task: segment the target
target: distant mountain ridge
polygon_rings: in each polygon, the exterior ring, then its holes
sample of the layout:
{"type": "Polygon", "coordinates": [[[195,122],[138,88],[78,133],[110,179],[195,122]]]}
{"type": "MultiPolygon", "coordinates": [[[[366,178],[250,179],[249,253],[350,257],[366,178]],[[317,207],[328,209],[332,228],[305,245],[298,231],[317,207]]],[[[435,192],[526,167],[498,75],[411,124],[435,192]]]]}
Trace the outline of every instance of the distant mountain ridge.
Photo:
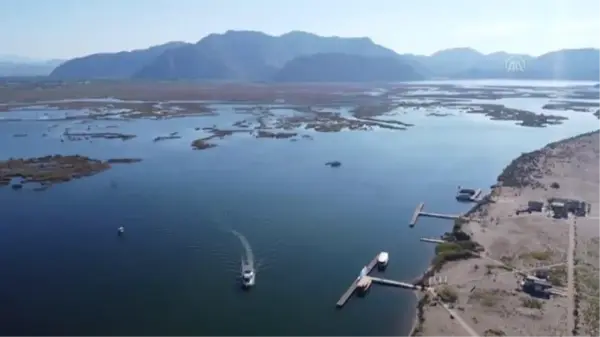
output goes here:
{"type": "Polygon", "coordinates": [[[65,61],[61,60],[36,60],[14,55],[0,55],[0,76],[6,77],[13,76],[47,76],[59,65],[65,61]]]}
{"type": "MultiPolygon", "coordinates": [[[[137,51],[109,54],[95,54],[72,60],[55,69],[51,76],[56,78],[73,79],[101,78],[163,80],[218,80],[261,81],[279,78],[277,74],[288,62],[300,57],[321,54],[351,55],[365,57],[363,64],[371,63],[370,67],[375,67],[374,62],[379,61],[370,57],[381,57],[398,58],[394,51],[378,45],[367,38],[320,37],[314,34],[294,31],[277,37],[254,31],[229,31],[223,34],[211,34],[194,44],[186,43],[168,44],[137,51]]],[[[339,69],[339,74],[349,81],[358,81],[351,76],[353,69],[339,69]]],[[[413,70],[408,67],[404,67],[407,71],[407,78],[416,78],[413,70]]],[[[340,76],[329,76],[330,80],[335,81],[340,76]]],[[[406,79],[397,73],[397,80],[406,79]]]]}
{"type": "Polygon", "coordinates": [[[168,43],[139,50],[126,51],[115,53],[100,53],[72,59],[62,64],[52,71],[50,77],[67,78],[130,78],[140,69],[146,65],[151,63],[166,51],[170,49],[174,49],[188,45],[183,42],[168,42],[168,43]]]}
{"type": "Polygon", "coordinates": [[[228,31],[222,34],[211,34],[194,43],[172,42],[144,49],[126,52],[94,54],[66,61],[55,69],[49,76],[59,79],[101,79],[189,80],[320,82],[326,81],[335,82],[403,81],[431,78],[467,79],[472,78],[510,78],[576,80],[599,80],[600,53],[598,49],[569,49],[551,52],[538,57],[500,52],[485,55],[471,48],[456,48],[439,51],[429,56],[401,54],[375,43],[369,38],[322,37],[311,33],[296,31],[277,36],[254,31],[228,31]],[[506,64],[510,58],[520,66],[507,72],[506,64]]]}

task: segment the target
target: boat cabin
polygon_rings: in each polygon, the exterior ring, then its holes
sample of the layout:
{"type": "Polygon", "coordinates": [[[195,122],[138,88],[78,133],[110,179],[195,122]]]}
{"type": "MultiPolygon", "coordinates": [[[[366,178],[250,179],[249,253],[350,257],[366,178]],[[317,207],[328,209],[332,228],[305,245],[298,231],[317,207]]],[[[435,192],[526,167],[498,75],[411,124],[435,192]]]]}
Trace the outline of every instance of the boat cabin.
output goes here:
{"type": "Polygon", "coordinates": [[[389,261],[389,256],[388,252],[380,252],[377,258],[377,264],[380,269],[383,269],[388,266],[387,265],[389,261]]]}
{"type": "Polygon", "coordinates": [[[372,283],[372,279],[368,276],[364,276],[360,277],[357,283],[357,288],[361,293],[365,293],[370,287],[372,283]]]}

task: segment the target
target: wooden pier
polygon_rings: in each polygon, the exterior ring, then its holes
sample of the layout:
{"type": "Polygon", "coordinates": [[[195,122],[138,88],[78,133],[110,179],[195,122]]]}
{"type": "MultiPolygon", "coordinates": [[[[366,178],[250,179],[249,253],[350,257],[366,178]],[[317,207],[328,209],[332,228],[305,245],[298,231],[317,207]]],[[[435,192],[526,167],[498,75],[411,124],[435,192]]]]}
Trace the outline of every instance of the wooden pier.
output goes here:
{"type": "Polygon", "coordinates": [[[430,217],[444,219],[454,220],[460,218],[461,215],[445,214],[439,213],[425,212],[423,211],[424,207],[424,202],[420,202],[417,206],[409,223],[410,227],[414,227],[416,224],[420,216],[430,217]]]}
{"type": "Polygon", "coordinates": [[[417,290],[421,288],[413,284],[399,281],[398,281],[387,279],[374,277],[370,277],[371,281],[376,283],[384,285],[399,287],[407,289],[417,290]]]}
{"type": "MultiPolygon", "coordinates": [[[[336,305],[339,308],[343,307],[350,298],[353,295],[357,288],[358,284],[360,280],[360,277],[357,277],[350,286],[343,294],[338,301],[336,305]]],[[[376,255],[366,267],[367,268],[366,272],[367,276],[373,270],[377,263],[377,261],[378,255],[376,255]]]]}
{"type": "Polygon", "coordinates": [[[413,214],[413,216],[410,223],[410,226],[413,227],[415,226],[418,219],[424,207],[424,202],[421,202],[416,208],[413,214]]]}
{"type": "Polygon", "coordinates": [[[342,308],[352,296],[356,291],[359,287],[359,283],[363,288],[364,290],[368,289],[372,283],[403,288],[413,290],[422,290],[422,287],[410,283],[393,280],[371,276],[367,275],[373,270],[377,263],[378,254],[366,267],[366,275],[361,277],[357,277],[347,290],[343,294],[337,302],[336,305],[338,308],[342,308]]]}
{"type": "Polygon", "coordinates": [[[447,242],[447,241],[441,239],[427,238],[421,238],[420,241],[425,242],[439,244],[447,242]]]}
{"type": "Polygon", "coordinates": [[[431,217],[434,218],[447,219],[454,220],[460,217],[460,215],[445,214],[439,213],[424,212],[420,212],[419,216],[431,217]]]}

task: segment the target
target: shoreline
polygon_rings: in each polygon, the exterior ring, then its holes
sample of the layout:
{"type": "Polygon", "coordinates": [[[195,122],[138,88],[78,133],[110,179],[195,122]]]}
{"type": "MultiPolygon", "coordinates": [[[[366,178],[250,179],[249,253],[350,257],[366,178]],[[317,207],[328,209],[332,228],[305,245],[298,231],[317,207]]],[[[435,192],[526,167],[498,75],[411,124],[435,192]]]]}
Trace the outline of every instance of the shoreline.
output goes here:
{"type": "MultiPolygon", "coordinates": [[[[415,336],[420,336],[420,333],[423,329],[425,321],[423,306],[428,302],[429,297],[428,293],[423,294],[415,291],[414,293],[417,299],[417,303],[414,315],[413,324],[408,335],[406,335],[411,337],[415,336]]],[[[499,187],[494,186],[489,192],[482,196],[480,200],[474,203],[474,205],[462,214],[467,217],[474,213],[482,207],[489,204],[486,201],[494,194],[494,190],[499,187]]],[[[435,270],[434,257],[424,272],[413,280],[413,284],[419,283],[424,284],[428,278],[435,275],[435,270]]],[[[472,234],[471,239],[475,238],[472,234]]]]}
{"type": "MultiPolygon", "coordinates": [[[[544,156],[544,152],[554,150],[566,144],[575,143],[582,139],[597,136],[600,131],[596,130],[549,143],[542,148],[520,155],[507,164],[498,177],[496,183],[485,196],[465,213],[465,221],[456,222],[452,231],[467,231],[471,241],[485,240],[481,234],[486,231],[474,229],[473,223],[482,223],[490,219],[489,213],[494,213],[495,203],[493,199],[506,194],[508,189],[515,196],[523,194],[526,188],[548,189],[539,182],[539,175],[532,178],[530,172],[523,168],[524,163],[535,161],[544,156]]],[[[429,302],[429,293],[414,292],[417,299],[412,327],[408,336],[422,336],[431,335],[424,332],[432,329],[438,332],[437,335],[443,334],[450,335],[448,330],[439,330],[437,320],[433,323],[427,319],[428,311],[425,307],[429,302]]],[[[458,266],[471,264],[475,261],[484,260],[480,258],[468,258],[455,261],[447,261],[438,268],[436,268],[435,256],[425,271],[413,283],[424,283],[432,276],[440,273],[445,269],[452,269],[448,265],[458,266]]],[[[501,330],[490,328],[483,333],[478,332],[482,335],[514,335],[514,333],[505,333],[501,330]]],[[[465,330],[460,330],[457,335],[465,335],[465,330]]],[[[578,319],[577,308],[574,312],[576,322],[578,319]]],[[[486,255],[489,247],[484,246],[486,255]]],[[[517,268],[513,267],[511,275],[517,268]]],[[[575,156],[572,152],[568,156],[575,156]]],[[[570,330],[567,334],[573,334],[570,330]]],[[[498,225],[498,218],[495,223],[498,225]]]]}

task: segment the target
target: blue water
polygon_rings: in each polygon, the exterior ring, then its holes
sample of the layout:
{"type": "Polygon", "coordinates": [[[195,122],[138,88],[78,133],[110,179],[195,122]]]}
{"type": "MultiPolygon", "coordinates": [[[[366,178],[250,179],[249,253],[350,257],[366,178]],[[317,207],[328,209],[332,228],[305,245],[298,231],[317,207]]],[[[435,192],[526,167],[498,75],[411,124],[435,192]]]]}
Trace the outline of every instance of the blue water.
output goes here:
{"type": "Polygon", "coordinates": [[[0,189],[2,216],[0,227],[0,334],[87,335],[373,335],[407,334],[412,324],[416,297],[408,291],[377,286],[364,298],[353,298],[343,310],[335,310],[335,303],[368,261],[381,251],[390,252],[390,264],[384,275],[388,278],[410,281],[425,269],[434,252],[432,246],[419,242],[419,237],[440,235],[452,227],[449,221],[423,218],[413,230],[407,224],[417,203],[424,201],[428,211],[457,213],[468,207],[453,200],[457,186],[488,188],[506,164],[522,152],[533,150],[553,141],[599,128],[597,119],[591,115],[573,112],[564,125],[541,128],[518,127],[514,122],[494,122],[483,116],[460,113],[447,117],[426,117],[426,110],[404,112],[397,118],[416,125],[406,131],[381,130],[368,132],[312,133],[314,140],[270,140],[238,134],[218,142],[218,148],[193,152],[189,143],[203,134],[194,128],[231,123],[245,118],[224,106],[221,115],[156,121],[93,121],[92,131],[133,133],[139,136],[130,141],[110,140],[60,142],[60,135],[67,126],[84,131],[88,125],[65,121],[50,130],[55,121],[0,122],[0,158],[38,156],[57,153],[86,155],[94,158],[143,157],[142,163],[122,165],[94,176],[54,186],[45,191],[0,189]],[[239,289],[237,279],[243,249],[231,229],[244,234],[251,244],[259,266],[256,287],[247,293],[239,289]],[[184,138],[154,143],[152,138],[178,131],[184,138]],[[325,167],[324,163],[335,159],[344,163],[339,169],[325,167]],[[115,230],[123,224],[126,235],[118,237],[115,230]],[[28,137],[14,138],[17,133],[28,133],[28,137]],[[108,125],[118,125],[119,129],[104,129],[108,125]]]}

